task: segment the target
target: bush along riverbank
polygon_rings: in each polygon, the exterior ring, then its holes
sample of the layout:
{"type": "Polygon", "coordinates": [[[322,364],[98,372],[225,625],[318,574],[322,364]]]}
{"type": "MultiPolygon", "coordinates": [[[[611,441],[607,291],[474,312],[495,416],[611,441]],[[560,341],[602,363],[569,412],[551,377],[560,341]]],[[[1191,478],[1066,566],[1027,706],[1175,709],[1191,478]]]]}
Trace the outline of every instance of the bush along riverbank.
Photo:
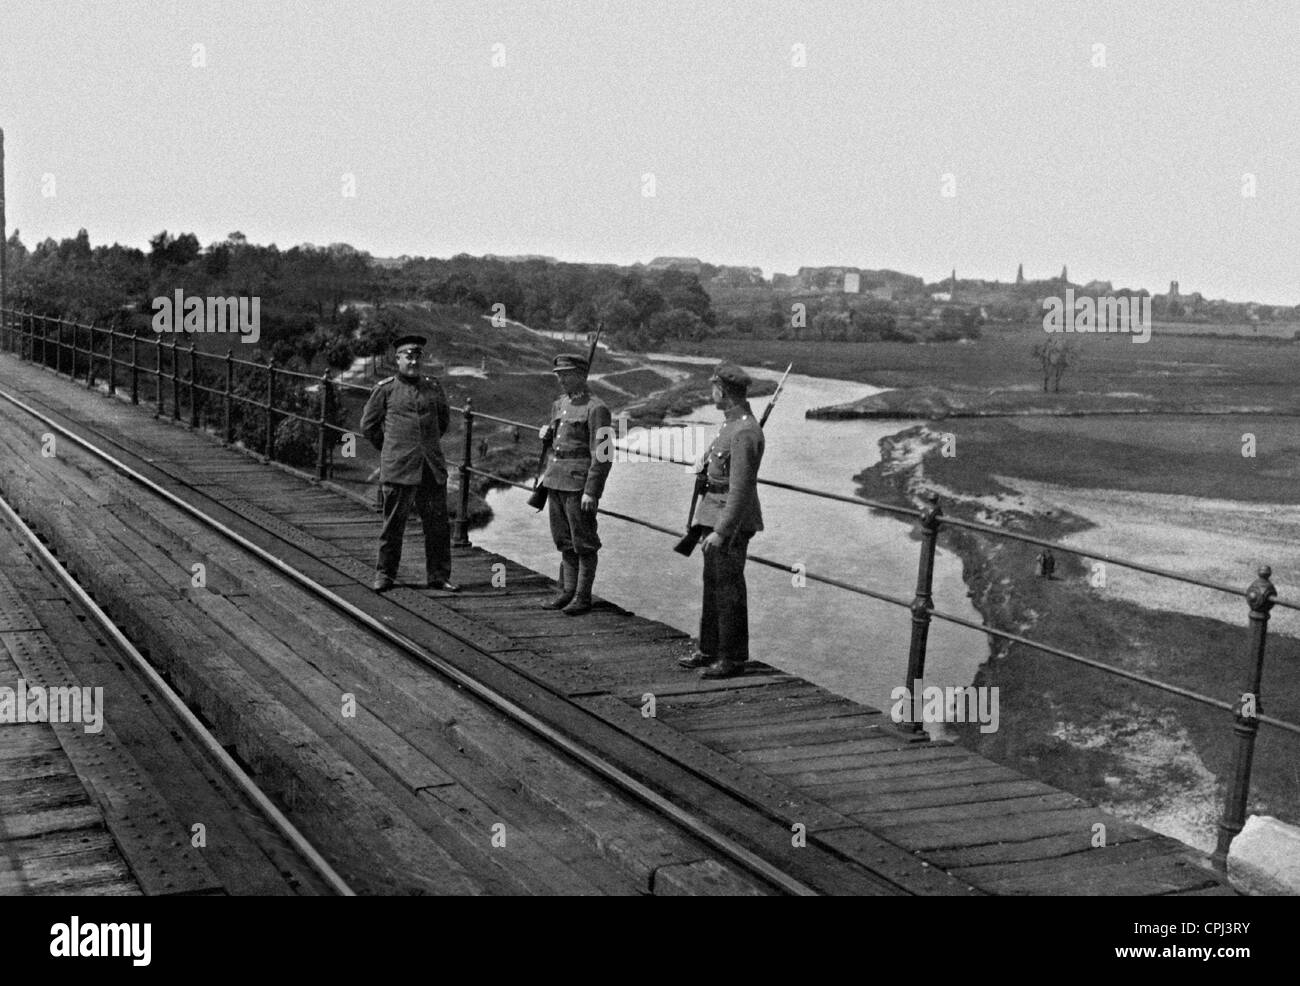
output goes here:
{"type": "MultiPolygon", "coordinates": [[[[957,724],[955,730],[961,744],[1035,778],[1085,798],[1118,815],[1207,850],[1213,846],[1235,748],[1232,714],[1022,645],[990,639],[989,656],[972,685],[999,688],[1000,722],[997,732],[981,733],[977,724],[957,724]]],[[[1057,550],[1054,579],[1036,575],[1038,546],[945,526],[939,543],[959,556],[970,595],[986,624],[1225,701],[1233,701],[1245,669],[1247,610],[1243,600],[1239,624],[1151,609],[1103,595],[1094,561],[1057,550]]],[[[945,514],[1052,541],[1091,529],[1088,521],[1064,511],[1039,511],[1028,507],[1012,485],[982,471],[977,447],[962,448],[960,456],[944,458],[940,433],[920,425],[882,441],[882,461],[855,477],[863,497],[920,508],[926,491],[937,491],[945,514]]],[[[1265,725],[1259,734],[1251,785],[1249,811],[1300,823],[1300,774],[1295,769],[1300,742],[1265,725]]],[[[1269,638],[1264,700],[1270,714],[1294,722],[1300,713],[1300,640],[1275,634],[1269,638]]]]}

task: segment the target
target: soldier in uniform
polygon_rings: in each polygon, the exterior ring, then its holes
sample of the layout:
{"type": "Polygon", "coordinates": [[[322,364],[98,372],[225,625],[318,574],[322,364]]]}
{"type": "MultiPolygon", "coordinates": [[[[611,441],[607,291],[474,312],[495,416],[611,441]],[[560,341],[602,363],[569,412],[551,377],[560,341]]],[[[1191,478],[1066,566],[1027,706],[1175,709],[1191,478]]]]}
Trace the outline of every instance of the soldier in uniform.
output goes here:
{"type": "Polygon", "coordinates": [[[612,462],[611,412],[601,400],[587,392],[588,361],[580,355],[564,354],[555,357],[553,369],[565,394],[552,405],[550,422],[539,432],[542,440],[552,439],[552,452],[541,482],[546,487],[551,535],[562,556],[557,595],[541,605],[575,616],[591,611],[591,596],[601,544],[597,532],[597,509],[612,462]]]}
{"type": "Polygon", "coordinates": [[[460,591],[450,580],[451,568],[450,538],[446,502],[447,469],[440,442],[449,422],[449,404],[439,381],[419,374],[425,337],[409,335],[396,340],[397,375],[380,381],[371,393],[362,414],[360,430],[381,453],[380,470],[383,518],[373,590],[381,593],[392,586],[398,572],[407,518],[413,503],[420,518],[425,542],[426,587],[446,592],[460,591]]]}
{"type": "Polygon", "coordinates": [[[703,557],[703,591],[698,648],[691,656],[678,661],[685,668],[700,668],[704,678],[725,678],[742,674],[748,657],[747,589],[744,574],[748,543],[755,532],[764,529],[757,492],[757,477],[765,446],[764,435],[746,397],[752,380],[740,367],[721,363],[711,376],[713,402],[725,414],[725,421],[702,464],[707,485],[694,519],[705,530],[701,542],[703,557]]]}

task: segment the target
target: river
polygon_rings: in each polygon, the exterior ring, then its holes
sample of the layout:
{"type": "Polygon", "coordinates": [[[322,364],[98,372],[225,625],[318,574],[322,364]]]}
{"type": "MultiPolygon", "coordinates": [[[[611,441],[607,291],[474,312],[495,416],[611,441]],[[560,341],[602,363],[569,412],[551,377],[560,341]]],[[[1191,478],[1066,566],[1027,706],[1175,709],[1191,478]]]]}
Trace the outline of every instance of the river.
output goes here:
{"type": "MultiPolygon", "coordinates": [[[[751,658],[782,668],[844,696],[889,710],[891,689],[904,683],[910,634],[910,611],[810,580],[796,588],[795,576],[751,563],[746,569],[750,608],[751,658]]],[[[752,540],[750,553],[908,599],[914,591],[920,547],[907,522],[847,504],[759,486],[766,529],[752,540]]],[[[914,422],[809,420],[803,414],[809,408],[853,401],[881,390],[870,385],[791,374],[781,399],[764,429],[767,443],[760,476],[850,496],[855,494],[853,475],[879,460],[879,439],[911,427],[914,422]]],[[[633,612],[695,634],[700,600],[700,552],[686,559],[672,551],[671,537],[612,518],[600,519],[603,543],[595,592],[633,612]]],[[[683,528],[692,485],[685,467],[642,460],[615,462],[601,506],[677,529],[683,528]]],[[[512,488],[487,495],[495,519],[472,536],[476,545],[507,556],[554,577],[559,562],[544,517],[526,506],[527,493],[512,488]]],[[[969,685],[989,652],[984,634],[937,620],[930,627],[925,683],[943,687],[969,685]]],[[[983,620],[968,600],[958,557],[941,549],[937,555],[934,582],[935,607],[978,623],[983,620]]],[[[722,412],[707,406],[672,424],[686,425],[705,448],[722,421],[722,412]]],[[[780,374],[762,367],[746,367],[755,378],[776,378],[780,374]]],[[[760,415],[768,398],[757,398],[753,409],[760,415]]],[[[651,355],[681,363],[697,359],[651,355]]]]}

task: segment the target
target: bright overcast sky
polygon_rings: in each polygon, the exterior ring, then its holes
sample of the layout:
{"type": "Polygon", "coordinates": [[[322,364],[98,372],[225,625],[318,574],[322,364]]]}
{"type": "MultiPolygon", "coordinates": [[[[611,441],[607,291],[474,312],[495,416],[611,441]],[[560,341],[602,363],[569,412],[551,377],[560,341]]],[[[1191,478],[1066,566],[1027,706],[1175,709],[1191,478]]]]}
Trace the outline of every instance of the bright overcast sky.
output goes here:
{"type": "Polygon", "coordinates": [[[347,242],[378,256],[542,253],[566,260],[626,263],[674,254],[792,273],[798,266],[835,264],[1008,280],[1022,261],[1028,277],[1069,276],[1164,291],[1170,279],[1213,298],[1300,303],[1300,3],[1124,2],[678,2],[286,2],[263,0],[86,3],[0,0],[0,125],[6,132],[8,223],[28,243],[89,228],[92,241],[142,245],[159,230],[194,231],[205,244],[238,229],[256,243],[347,242]]]}

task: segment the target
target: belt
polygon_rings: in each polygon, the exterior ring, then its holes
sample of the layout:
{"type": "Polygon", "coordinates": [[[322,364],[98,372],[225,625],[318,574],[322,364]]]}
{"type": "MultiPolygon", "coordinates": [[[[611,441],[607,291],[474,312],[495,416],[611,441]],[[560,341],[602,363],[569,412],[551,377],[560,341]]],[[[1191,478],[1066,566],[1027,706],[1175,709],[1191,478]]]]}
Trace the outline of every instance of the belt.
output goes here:
{"type": "Polygon", "coordinates": [[[558,459],[566,459],[591,458],[591,453],[589,449],[583,448],[582,449],[564,450],[554,450],[553,454],[558,459]]]}
{"type": "Polygon", "coordinates": [[[710,481],[708,481],[706,485],[708,493],[727,493],[729,490],[729,483],[721,483],[710,481]]]}

